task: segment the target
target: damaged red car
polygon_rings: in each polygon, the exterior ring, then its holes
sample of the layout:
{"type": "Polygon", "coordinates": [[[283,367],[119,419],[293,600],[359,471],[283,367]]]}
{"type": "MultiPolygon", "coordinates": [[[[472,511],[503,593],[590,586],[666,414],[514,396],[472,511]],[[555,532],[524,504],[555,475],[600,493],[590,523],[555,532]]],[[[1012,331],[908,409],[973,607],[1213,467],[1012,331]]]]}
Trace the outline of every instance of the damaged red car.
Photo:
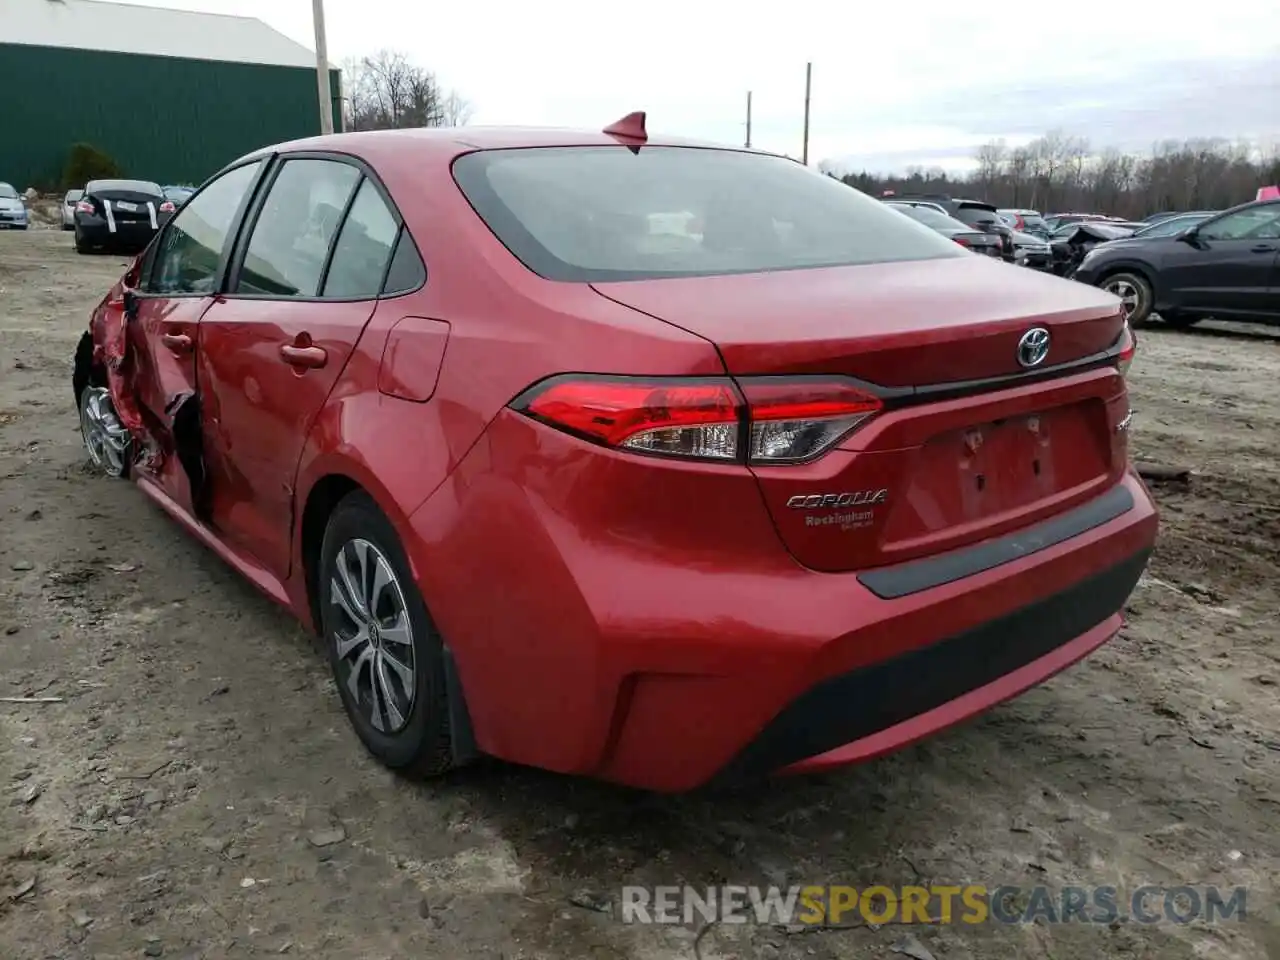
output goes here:
{"type": "Polygon", "coordinates": [[[1157,511],[1126,457],[1131,415],[1124,377],[1136,349],[1116,298],[1099,290],[977,256],[855,190],[781,156],[648,136],[634,114],[600,132],[468,129],[361,132],[284,144],[243,157],[214,176],[179,210],[96,309],[76,357],[74,386],[88,455],[107,474],[126,477],[235,569],[325,637],[339,693],[359,739],[385,765],[412,776],[434,775],[481,755],[663,791],[828,768],[890,751],[1014,696],[1079,660],[1112,637],[1156,539],[1157,511]]]}

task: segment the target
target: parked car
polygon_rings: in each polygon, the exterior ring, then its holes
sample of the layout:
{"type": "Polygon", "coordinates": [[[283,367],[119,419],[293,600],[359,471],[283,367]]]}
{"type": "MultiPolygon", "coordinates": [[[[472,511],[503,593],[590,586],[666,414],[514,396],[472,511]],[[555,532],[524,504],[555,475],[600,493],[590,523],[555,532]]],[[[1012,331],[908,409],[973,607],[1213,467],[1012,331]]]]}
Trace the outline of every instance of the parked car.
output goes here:
{"type": "Polygon", "coordinates": [[[1055,230],[1050,241],[1054,273],[1061,276],[1071,276],[1085,255],[1095,247],[1116,240],[1130,237],[1134,232],[1132,228],[1107,220],[1083,220],[1064,223],[1055,230]]]}
{"type": "Polygon", "coordinates": [[[28,212],[25,204],[20,194],[11,184],[0,182],[0,229],[13,229],[26,230],[28,226],[28,212]]]}
{"type": "Polygon", "coordinates": [[[202,186],[103,298],[77,351],[74,380],[88,454],[105,472],[128,475],[186,529],[325,638],[342,703],[364,746],[386,766],[416,777],[436,774],[479,753],[661,791],[835,767],[900,747],[1043,681],[1112,638],[1156,538],[1157,512],[1126,456],[1130,413],[1124,380],[1136,346],[1111,293],[991,262],[790,158],[646,136],[642,113],[595,132],[504,129],[372,131],[267,147],[234,162],[202,186]]]}
{"type": "Polygon", "coordinates": [[[1014,260],[1013,228],[1000,216],[996,207],[981,201],[954,198],[944,195],[899,195],[892,197],[894,202],[916,205],[923,204],[934,207],[974,229],[999,237],[1002,245],[1002,258],[1009,262],[1014,260]]]}
{"type": "Polygon", "coordinates": [[[1204,214],[1207,216],[1221,211],[1209,211],[1200,210],[1196,211],[1167,211],[1155,213],[1145,218],[1143,222],[1150,225],[1158,223],[1170,218],[1184,216],[1194,214],[1204,214]]]}
{"type": "Polygon", "coordinates": [[[1050,243],[1038,236],[1021,232],[1014,232],[1012,236],[1014,247],[1014,263],[1040,270],[1051,270],[1053,262],[1052,251],[1050,243]]]}
{"type": "Polygon", "coordinates": [[[1171,236],[1132,237],[1108,243],[1089,252],[1076,270],[1075,279],[1100,287],[1121,297],[1130,324],[1140,327],[1155,313],[1168,325],[1189,326],[1208,316],[1248,322],[1280,323],[1280,299],[1276,298],[1280,244],[1280,200],[1244,203],[1171,236]]]}
{"type": "Polygon", "coordinates": [[[140,250],[150,242],[166,219],[175,209],[174,203],[166,198],[159,185],[148,181],[115,179],[89,181],[82,197],[77,203],[74,216],[75,248],[78,253],[87,253],[97,248],[140,250]]]}
{"type": "Polygon", "coordinates": [[[1038,211],[1027,209],[1000,209],[999,212],[1001,216],[1014,230],[1047,239],[1051,232],[1049,227],[1043,217],[1038,211]]]}
{"type": "Polygon", "coordinates": [[[977,253],[1000,258],[1004,249],[999,236],[976,230],[942,212],[937,206],[930,204],[916,204],[893,201],[886,201],[885,205],[895,209],[950,239],[954,242],[977,253]]]}
{"type": "Polygon", "coordinates": [[[181,207],[190,197],[195,192],[195,187],[190,186],[172,185],[166,185],[161,188],[166,198],[174,204],[176,208],[181,207]]]}
{"type": "Polygon", "coordinates": [[[1048,215],[1044,218],[1047,229],[1053,234],[1068,224],[1089,221],[1105,221],[1114,219],[1105,215],[1089,213],[1062,213],[1048,215]]]}
{"type": "Polygon", "coordinates": [[[1175,236],[1182,231],[1205,221],[1220,211],[1200,212],[1184,214],[1161,218],[1153,222],[1146,223],[1133,232],[1133,237],[1144,237],[1175,236]]]}
{"type": "Polygon", "coordinates": [[[63,230],[75,230],[75,211],[77,203],[83,198],[84,190],[80,189],[71,189],[66,192],[60,206],[61,224],[63,230]]]}

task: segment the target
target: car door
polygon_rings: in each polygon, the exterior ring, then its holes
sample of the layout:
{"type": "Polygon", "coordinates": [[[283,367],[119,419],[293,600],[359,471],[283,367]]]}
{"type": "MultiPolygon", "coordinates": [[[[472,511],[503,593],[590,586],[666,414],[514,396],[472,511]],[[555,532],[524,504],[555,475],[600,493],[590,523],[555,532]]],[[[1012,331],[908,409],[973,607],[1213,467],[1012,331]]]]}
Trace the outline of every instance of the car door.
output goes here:
{"type": "Polygon", "coordinates": [[[185,437],[181,425],[199,405],[191,402],[197,395],[197,364],[200,320],[212,302],[233,240],[234,230],[262,171],[263,161],[255,161],[233,168],[209,182],[184,210],[170,221],[144,257],[139,285],[126,297],[126,337],[133,366],[132,387],[145,426],[160,456],[144,460],[141,470],[151,470],[151,478],[175,502],[198,517],[201,469],[189,456],[192,441],[198,437],[198,415],[192,424],[197,433],[185,437]]]}
{"type": "Polygon", "coordinates": [[[1184,308],[1238,314],[1276,312],[1270,301],[1274,267],[1280,247],[1280,203],[1254,206],[1205,221],[1185,240],[1174,241],[1163,258],[1161,277],[1174,301],[1184,308]]]}
{"type": "Polygon", "coordinates": [[[398,214],[368,170],[349,158],[310,154],[280,157],[238,243],[227,288],[204,315],[201,326],[200,378],[210,396],[205,418],[213,522],[224,536],[279,578],[289,575],[294,481],[306,435],[333,388],[372,313],[400,223],[398,214]]]}

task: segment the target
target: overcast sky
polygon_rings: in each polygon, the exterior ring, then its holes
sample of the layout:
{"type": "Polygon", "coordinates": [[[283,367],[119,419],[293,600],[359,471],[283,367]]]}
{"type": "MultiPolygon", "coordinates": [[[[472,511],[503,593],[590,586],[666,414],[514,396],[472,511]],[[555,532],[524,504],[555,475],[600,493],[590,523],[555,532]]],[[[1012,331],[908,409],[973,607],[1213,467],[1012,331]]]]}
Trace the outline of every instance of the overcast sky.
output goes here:
{"type": "MultiPolygon", "coordinates": [[[[600,127],[632,109],[648,110],[650,130],[729,143],[743,141],[746,90],[754,91],[753,145],[800,156],[802,137],[805,62],[814,63],[810,160],[884,172],[918,163],[962,169],[976,145],[1001,136],[1014,146],[1052,128],[1130,150],[1146,150],[1158,139],[1204,136],[1280,140],[1280,34],[1276,28],[1277,0],[1230,0],[1217,4],[1173,4],[1151,0],[1078,0],[1036,5],[996,4],[977,11],[947,0],[865,4],[744,3],[727,0],[654,0],[616,5],[582,0],[439,2],[428,0],[325,0],[331,62],[388,48],[404,52],[472,101],[476,123],[600,127]]],[[[152,5],[256,16],[313,49],[311,0],[145,0],[152,5]]]]}

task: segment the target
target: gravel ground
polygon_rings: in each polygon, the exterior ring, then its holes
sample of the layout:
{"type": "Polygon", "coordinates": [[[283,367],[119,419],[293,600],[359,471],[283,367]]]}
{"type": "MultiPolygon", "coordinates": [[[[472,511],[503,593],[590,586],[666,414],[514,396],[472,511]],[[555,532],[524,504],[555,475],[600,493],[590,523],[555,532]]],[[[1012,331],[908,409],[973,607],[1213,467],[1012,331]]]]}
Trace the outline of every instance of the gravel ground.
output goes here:
{"type": "Polygon", "coordinates": [[[1190,484],[1157,486],[1165,527],[1148,575],[1132,597],[1125,633],[1086,661],[1013,703],[904,752],[851,770],[729,794],[663,798],[492,763],[427,786],[402,783],[369,760],[349,730],[315,642],[125,483],[98,478],[84,467],[70,388],[70,358],[91,306],[125,265],[120,257],[77,257],[59,230],[0,235],[0,696],[60,698],[55,702],[0,703],[0,954],[4,959],[297,956],[328,958],[693,958],[694,928],[627,925],[604,907],[629,883],[953,883],[1081,885],[1212,884],[1248,887],[1247,918],[1225,922],[919,926],[906,943],[902,926],[813,932],[759,925],[713,927],[698,945],[704,958],[845,958],[889,957],[980,958],[1280,958],[1280,626],[1276,566],[1280,556],[1280,348],[1268,332],[1221,329],[1145,333],[1132,375],[1138,455],[1192,468],[1190,484]]]}

